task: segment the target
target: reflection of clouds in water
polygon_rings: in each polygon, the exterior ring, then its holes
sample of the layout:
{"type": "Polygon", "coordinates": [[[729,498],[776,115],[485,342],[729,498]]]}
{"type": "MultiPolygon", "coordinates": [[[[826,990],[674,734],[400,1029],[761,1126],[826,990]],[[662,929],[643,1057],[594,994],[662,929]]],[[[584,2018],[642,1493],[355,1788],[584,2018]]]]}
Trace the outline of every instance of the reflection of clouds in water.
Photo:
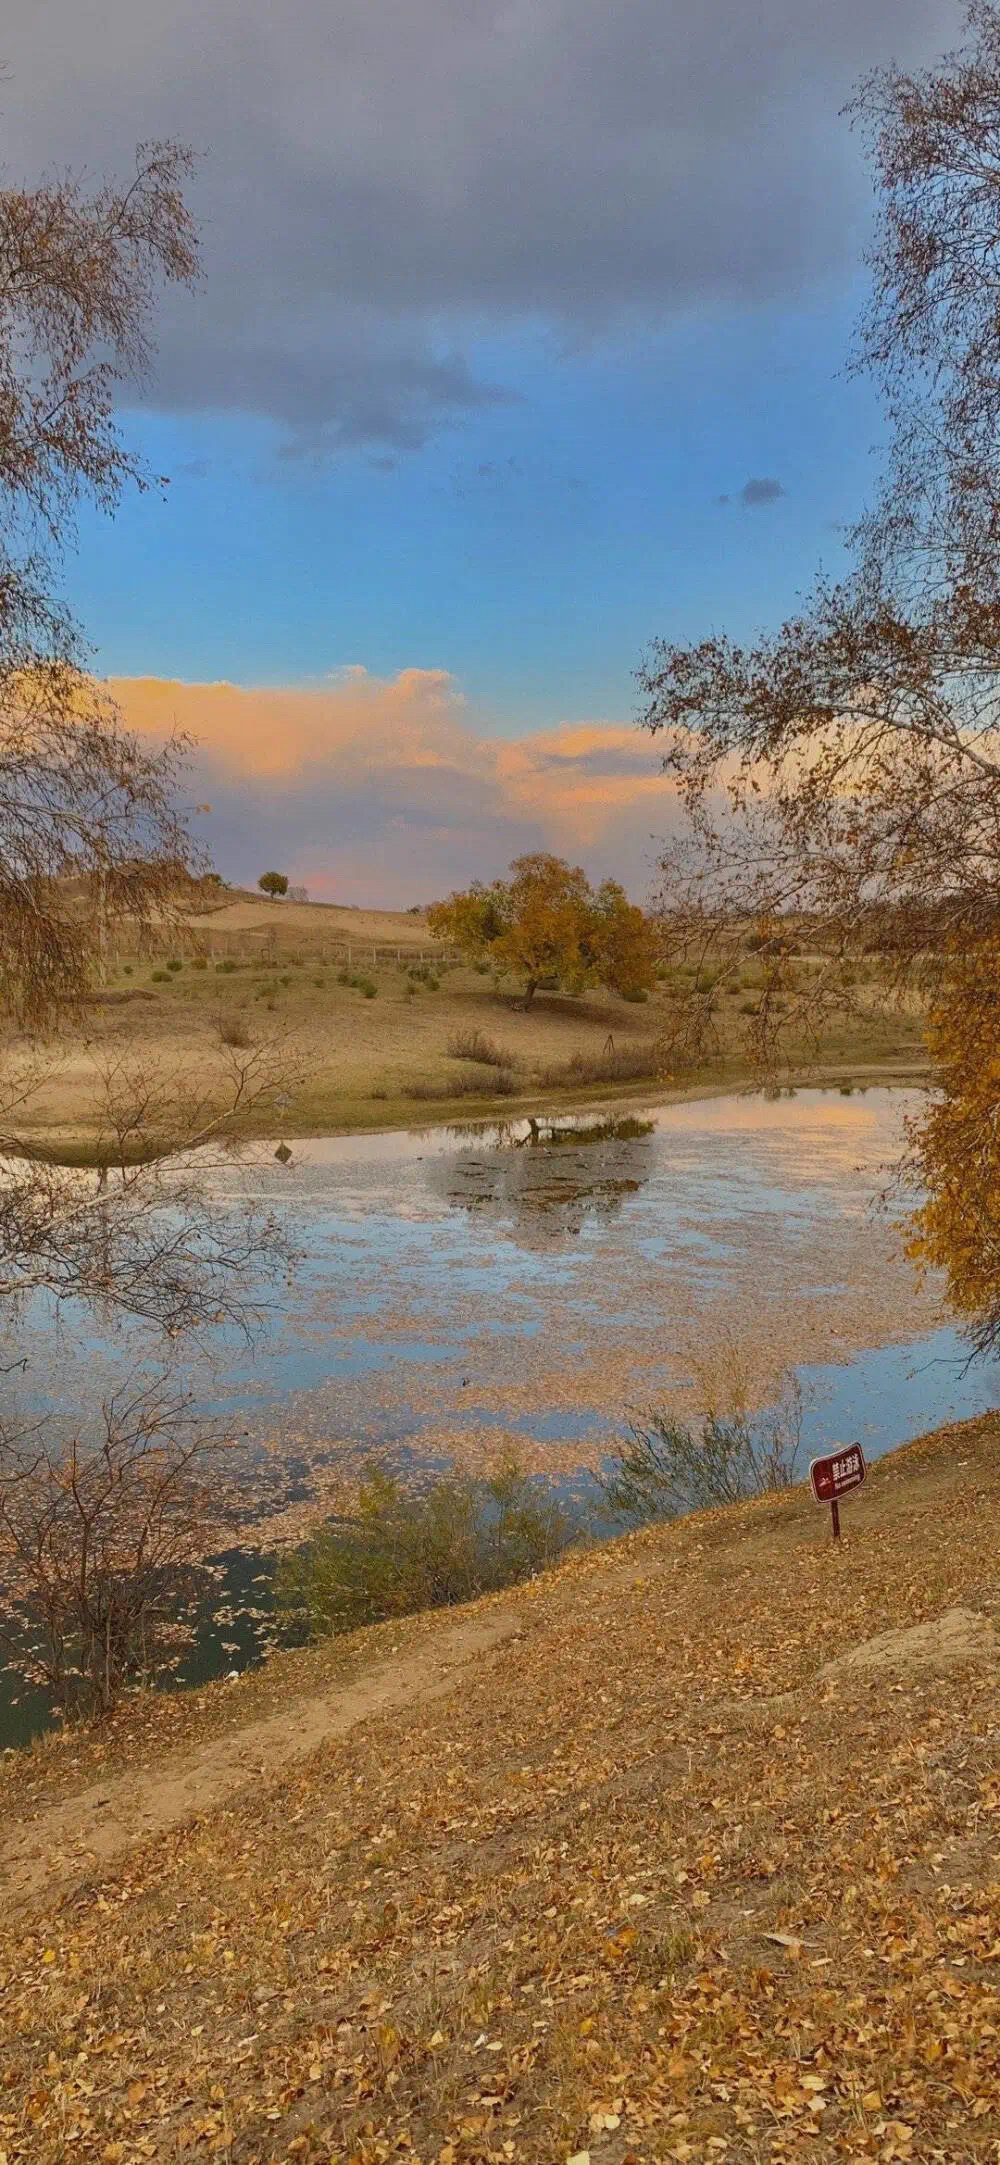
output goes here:
{"type": "Polygon", "coordinates": [[[708,1142],[725,1140],[740,1145],[761,1145],[776,1172],[780,1169],[796,1180],[828,1179],[840,1173],[865,1172],[874,1180],[893,1158],[902,1141],[905,1118],[922,1102],[922,1092],[878,1088],[853,1090],[848,1094],[798,1090],[775,1096],[764,1094],[729,1095],[660,1109],[656,1116],[659,1132],[703,1150],[708,1142]]]}
{"type": "MultiPolygon", "coordinates": [[[[273,1143],[253,1148],[228,1177],[214,1172],[222,1196],[247,1186],[287,1219],[306,1256],[255,1362],[231,1339],[212,1365],[180,1364],[205,1409],[227,1413],[255,1439],[272,1438],[279,1456],[328,1457],[411,1441],[415,1450],[478,1452],[509,1428],[537,1464],[565,1467],[600,1457],[630,1411],[661,1397],[681,1412],[692,1409],[692,1360],[728,1339],[746,1348],[762,1395],[786,1363],[850,1358],[859,1348],[913,1338],[940,1320],[934,1286],[918,1293],[891,1224],[868,1207],[914,1094],[878,1089],[861,1098],[802,1091],[792,1099],[722,1098],[659,1108],[647,1134],[633,1115],[557,1142],[522,1121],[499,1128],[330,1138],[296,1144],[288,1167],[274,1163],[273,1143]]],[[[58,1378],[63,1405],[93,1400],[105,1350],[92,1341],[58,1378]]],[[[45,1374],[43,1340],[33,1378],[45,1374]]]]}

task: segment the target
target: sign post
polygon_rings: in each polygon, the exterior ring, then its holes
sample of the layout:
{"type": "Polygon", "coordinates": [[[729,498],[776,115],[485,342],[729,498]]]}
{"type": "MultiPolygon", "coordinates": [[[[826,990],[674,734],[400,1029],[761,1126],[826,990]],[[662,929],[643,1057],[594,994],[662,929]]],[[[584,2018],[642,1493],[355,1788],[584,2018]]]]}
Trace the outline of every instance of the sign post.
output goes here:
{"type": "Polygon", "coordinates": [[[811,1460],[809,1471],[810,1483],[815,1501],[819,1504],[829,1503],[831,1508],[833,1540],[840,1540],[840,1520],[839,1505],[841,1498],[854,1492],[862,1486],[868,1473],[862,1447],[856,1443],[844,1446],[837,1452],[811,1460]]]}

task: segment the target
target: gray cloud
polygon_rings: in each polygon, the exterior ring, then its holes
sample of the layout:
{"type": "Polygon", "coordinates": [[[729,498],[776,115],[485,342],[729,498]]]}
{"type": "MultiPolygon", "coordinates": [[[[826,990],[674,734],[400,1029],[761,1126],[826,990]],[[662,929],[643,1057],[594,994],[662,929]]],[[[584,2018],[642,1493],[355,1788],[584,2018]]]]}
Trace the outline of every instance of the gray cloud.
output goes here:
{"type": "Polygon", "coordinates": [[[739,501],[746,507],[755,507],[772,503],[785,496],[787,492],[781,482],[773,477],[750,477],[744,484],[739,493],[739,501]]]}
{"type": "Polygon", "coordinates": [[[718,494],[713,500],[718,508],[729,506],[734,500],[745,507],[753,508],[773,503],[786,496],[787,492],[783,484],[776,477],[749,477],[734,497],[729,493],[718,494]]]}
{"type": "Polygon", "coordinates": [[[563,751],[557,748],[542,750],[535,756],[538,770],[556,774],[601,777],[605,778],[633,776],[649,770],[648,744],[637,735],[634,751],[630,746],[604,745],[581,751],[563,751]]]}
{"type": "Polygon", "coordinates": [[[867,183],[838,107],[861,70],[892,55],[914,63],[949,42],[958,9],[926,0],[763,0],[752,10],[710,0],[699,10],[668,0],[415,0],[391,9],[356,0],[96,0],[35,0],[4,27],[2,100],[7,175],[33,176],[44,163],[106,169],[143,136],[181,135],[206,153],[194,189],[205,232],[205,282],[194,297],[173,297],[162,315],[158,379],[146,396],[167,410],[239,410],[276,421],[290,452],[312,454],[361,444],[406,452],[449,421],[511,395],[503,380],[502,339],[526,326],[589,341],[619,327],[659,329],[681,311],[789,300],[857,256],[867,183]]]}

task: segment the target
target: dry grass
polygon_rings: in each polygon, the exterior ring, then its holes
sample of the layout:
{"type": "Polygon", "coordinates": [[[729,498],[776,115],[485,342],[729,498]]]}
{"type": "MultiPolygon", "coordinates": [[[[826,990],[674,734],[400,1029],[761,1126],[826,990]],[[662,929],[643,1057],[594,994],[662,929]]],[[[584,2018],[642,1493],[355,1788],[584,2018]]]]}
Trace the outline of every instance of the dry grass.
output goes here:
{"type": "Polygon", "coordinates": [[[509,1098],[517,1095],[517,1079],[510,1069],[500,1068],[495,1070],[488,1083],[481,1075],[474,1073],[451,1075],[439,1083],[415,1080],[404,1086],[404,1097],[415,1102],[439,1102],[450,1099],[477,1098],[509,1098]]]}
{"type": "Polygon", "coordinates": [[[222,1044],[231,1048],[249,1048],[253,1042],[253,1037],[245,1020],[239,1014],[229,1015],[223,1013],[217,1017],[217,1026],[220,1040],[222,1044]]]}
{"type": "Polygon", "coordinates": [[[450,1058],[469,1060],[496,1069],[509,1071],[514,1064],[511,1054],[502,1048],[480,1028],[474,1027],[453,1032],[448,1040],[447,1049],[450,1058]]]}
{"type": "Polygon", "coordinates": [[[665,1073],[666,1063],[662,1054],[655,1045],[634,1043],[603,1051],[576,1052],[566,1061],[549,1066],[542,1073],[543,1083],[555,1088],[571,1088],[578,1085],[604,1084],[657,1079],[665,1073]]]}
{"type": "MultiPolygon", "coordinates": [[[[1000,1616],[994,1549],[1000,1421],[992,1417],[905,1452],[875,1471],[837,1549],[803,1493],[628,1539],[485,1606],[485,1615],[517,1613],[522,1634],[454,1671],[451,1691],[368,1719],[277,1775],[249,1766],[238,1794],[131,1855],[73,1897],[5,1918],[0,1939],[0,2018],[5,2046],[0,2135],[10,2165],[222,2156],[235,2165],[368,2165],[402,2156],[425,2165],[552,2165],[588,2151],[593,2165],[749,2165],[842,2159],[987,2161],[1000,2142],[1000,1870],[1000,1726],[988,1630],[952,1636],[946,1665],[900,1651],[856,1677],[830,1657],[959,1608],[1000,1616]]],[[[244,1686],[213,1692],[235,1726],[244,1686]]],[[[270,1682],[283,1698],[314,1656],[270,1682]]]]}

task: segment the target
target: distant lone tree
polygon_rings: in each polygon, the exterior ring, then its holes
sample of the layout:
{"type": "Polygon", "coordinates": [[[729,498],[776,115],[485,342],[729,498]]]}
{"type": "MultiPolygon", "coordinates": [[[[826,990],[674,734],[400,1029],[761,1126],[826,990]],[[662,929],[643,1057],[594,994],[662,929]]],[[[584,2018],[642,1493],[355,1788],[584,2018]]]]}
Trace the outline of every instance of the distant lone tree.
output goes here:
{"type": "Polygon", "coordinates": [[[258,886],[261,891],[273,898],[284,897],[287,893],[289,884],[287,875],[274,871],[267,871],[259,877],[258,886]]]}
{"type": "Polygon", "coordinates": [[[533,853],[513,860],[509,878],[488,885],[478,882],[430,908],[427,919],[433,935],[450,941],[475,960],[488,959],[500,974],[512,973],[523,978],[526,1007],[540,986],[577,992],[597,982],[625,997],[640,997],[654,981],[656,935],[641,909],[630,903],[618,882],[605,881],[595,892],[582,869],[548,853],[533,853]]]}

